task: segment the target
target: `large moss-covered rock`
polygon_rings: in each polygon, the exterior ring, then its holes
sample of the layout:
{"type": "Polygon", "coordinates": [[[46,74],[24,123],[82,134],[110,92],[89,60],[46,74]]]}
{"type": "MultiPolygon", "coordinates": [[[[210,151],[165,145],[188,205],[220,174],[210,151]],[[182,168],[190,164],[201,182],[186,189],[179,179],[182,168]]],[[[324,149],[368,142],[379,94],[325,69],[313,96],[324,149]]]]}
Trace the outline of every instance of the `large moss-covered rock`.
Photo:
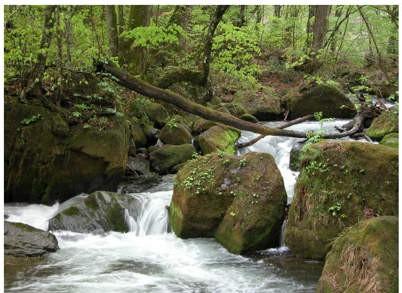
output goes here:
{"type": "Polygon", "coordinates": [[[192,136],[188,128],[182,124],[176,123],[175,122],[171,123],[170,122],[164,126],[161,130],[159,134],[159,138],[163,143],[168,144],[174,145],[187,144],[191,144],[192,142],[192,136]]]}
{"type": "Polygon", "coordinates": [[[293,119],[317,112],[322,112],[324,117],[339,118],[352,118],[356,113],[355,107],[351,101],[339,90],[336,87],[324,84],[319,85],[312,85],[306,88],[304,88],[296,95],[289,98],[288,103],[290,119],[293,119]]]}
{"type": "Polygon", "coordinates": [[[368,214],[381,215],[398,215],[398,209],[397,204],[398,200],[398,150],[376,144],[348,141],[336,141],[328,140],[311,145],[304,149],[301,155],[301,172],[295,187],[295,196],[292,202],[288,217],[288,222],[285,235],[285,242],[295,254],[307,258],[322,259],[328,251],[328,244],[344,229],[356,223],[368,214]]]}
{"type": "Polygon", "coordinates": [[[50,252],[54,252],[59,249],[57,240],[55,236],[49,232],[38,229],[22,223],[14,223],[5,221],[4,226],[4,255],[8,256],[23,257],[28,257],[41,256],[50,252]]]}
{"type": "Polygon", "coordinates": [[[193,155],[196,151],[193,145],[189,144],[184,144],[180,145],[165,145],[161,147],[157,148],[150,153],[151,167],[159,173],[164,174],[176,171],[176,167],[181,164],[182,164],[191,159],[193,155]]]}
{"type": "Polygon", "coordinates": [[[212,121],[201,118],[197,118],[194,122],[192,126],[192,132],[194,135],[198,135],[212,127],[216,125],[216,123],[212,121]]]}
{"type": "Polygon", "coordinates": [[[137,148],[146,147],[148,143],[147,137],[143,126],[142,127],[138,120],[139,119],[132,119],[130,125],[130,134],[137,148]]]}
{"type": "Polygon", "coordinates": [[[62,204],[58,212],[49,222],[49,230],[65,230],[83,233],[102,233],[110,231],[127,232],[130,230],[126,219],[128,215],[136,217],[137,209],[137,200],[132,196],[109,192],[101,191],[97,191],[90,194],[82,194],[70,199],[62,204]]]}
{"type": "Polygon", "coordinates": [[[346,230],[333,242],[331,250],[327,255],[324,268],[318,285],[317,292],[360,292],[364,293],[379,292],[398,292],[398,218],[390,216],[382,216],[363,221],[346,230]]]}
{"type": "Polygon", "coordinates": [[[367,135],[371,138],[376,140],[380,140],[386,135],[394,132],[398,132],[398,112],[391,110],[387,111],[385,111],[381,113],[381,115],[375,118],[372,123],[370,127],[365,131],[367,135]]]}
{"type": "Polygon", "coordinates": [[[230,154],[234,154],[236,151],[235,142],[239,139],[240,135],[239,131],[229,128],[222,126],[213,126],[195,138],[195,143],[199,148],[203,154],[207,154],[220,151],[230,154]]]}
{"type": "Polygon", "coordinates": [[[281,102],[280,98],[276,95],[273,89],[268,87],[262,87],[257,91],[253,90],[239,91],[235,94],[234,103],[238,105],[244,109],[248,113],[254,116],[258,119],[263,121],[282,120],[284,111],[283,107],[281,106],[281,102]]]}
{"type": "Polygon", "coordinates": [[[39,104],[22,104],[15,101],[5,103],[5,201],[17,201],[51,203],[65,200],[81,192],[90,192],[100,188],[112,190],[116,187],[125,170],[129,145],[129,130],[126,121],[123,117],[116,116],[103,117],[107,122],[107,126],[103,129],[83,127],[82,125],[69,126],[59,112],[49,110],[39,104]]]}
{"type": "Polygon", "coordinates": [[[399,134],[397,133],[391,133],[386,135],[385,135],[381,141],[380,140],[380,144],[391,147],[396,148],[398,148],[399,144],[399,134]]]}
{"type": "Polygon", "coordinates": [[[149,99],[142,97],[137,97],[135,101],[130,105],[130,111],[131,115],[143,120],[148,120],[152,122],[156,127],[160,128],[164,126],[168,122],[169,118],[169,114],[165,107],[158,103],[154,102],[149,99]]]}
{"type": "Polygon", "coordinates": [[[259,153],[248,153],[241,157],[213,154],[200,157],[187,163],[177,174],[172,201],[169,209],[170,221],[173,231],[181,238],[197,237],[213,237],[231,252],[236,253],[242,253],[278,245],[280,233],[286,202],[286,195],[282,178],[271,155],[259,153]]]}

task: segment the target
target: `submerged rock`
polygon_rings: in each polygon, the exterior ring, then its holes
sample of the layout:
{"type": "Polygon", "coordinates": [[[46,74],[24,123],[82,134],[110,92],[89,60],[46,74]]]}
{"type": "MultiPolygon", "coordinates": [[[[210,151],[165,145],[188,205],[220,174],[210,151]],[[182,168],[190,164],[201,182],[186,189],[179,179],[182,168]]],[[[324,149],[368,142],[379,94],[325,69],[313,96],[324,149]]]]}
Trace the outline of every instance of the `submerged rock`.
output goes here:
{"type": "Polygon", "coordinates": [[[398,217],[384,216],[370,219],[359,223],[346,230],[333,242],[332,247],[326,258],[322,274],[318,284],[317,292],[398,292],[398,217]]]}
{"type": "Polygon", "coordinates": [[[199,237],[215,237],[225,248],[234,253],[243,253],[278,245],[282,221],[286,204],[286,195],[282,178],[271,155],[260,153],[248,153],[240,157],[225,155],[212,154],[200,157],[187,163],[177,174],[172,201],[169,210],[170,221],[173,231],[181,238],[199,237]]]}
{"type": "Polygon", "coordinates": [[[380,145],[350,141],[337,141],[330,140],[317,143],[303,149],[301,157],[301,172],[295,187],[295,196],[290,207],[285,237],[286,245],[297,255],[306,258],[323,259],[328,251],[330,242],[343,230],[369,215],[398,215],[398,209],[397,204],[398,200],[398,150],[380,145]]]}
{"type": "Polygon", "coordinates": [[[79,195],[61,204],[58,214],[49,221],[49,230],[65,230],[83,233],[93,233],[97,234],[111,231],[124,232],[129,232],[129,227],[127,221],[127,215],[135,216],[137,212],[137,200],[132,196],[115,193],[102,191],[97,191],[87,195],[79,195]]]}
{"type": "Polygon", "coordinates": [[[107,121],[107,127],[101,131],[95,127],[86,128],[82,125],[69,126],[59,112],[49,110],[41,105],[31,104],[22,104],[14,101],[5,103],[5,201],[30,202],[51,204],[57,201],[63,201],[80,192],[91,192],[100,188],[108,190],[115,189],[123,175],[126,167],[129,145],[129,129],[125,119],[116,115],[108,117],[102,117],[103,121],[107,121]]]}
{"type": "Polygon", "coordinates": [[[195,143],[201,150],[203,154],[207,154],[220,151],[224,152],[228,154],[235,154],[236,150],[235,143],[239,139],[240,135],[239,131],[229,128],[221,126],[213,126],[195,138],[195,143]]]}
{"type": "Polygon", "coordinates": [[[159,139],[165,144],[177,145],[186,144],[191,144],[192,142],[192,136],[188,128],[185,126],[181,124],[177,123],[167,123],[161,130],[159,135],[159,139]]]}
{"type": "Polygon", "coordinates": [[[9,222],[5,221],[4,226],[4,255],[9,256],[24,257],[28,257],[41,256],[47,253],[56,251],[59,249],[57,240],[55,236],[49,232],[38,229],[22,223],[17,223],[9,222]]]}
{"type": "Polygon", "coordinates": [[[335,87],[329,85],[321,84],[319,85],[313,85],[307,88],[303,89],[296,95],[292,97],[288,100],[289,114],[290,119],[293,119],[317,112],[322,112],[324,117],[335,118],[352,118],[356,113],[355,107],[346,95],[345,95],[335,87]]]}
{"type": "Polygon", "coordinates": [[[374,119],[371,125],[365,132],[372,139],[380,141],[385,135],[392,133],[398,132],[398,113],[392,110],[388,110],[390,111],[383,111],[378,117],[374,118],[374,119]]]}
{"type": "Polygon", "coordinates": [[[175,173],[176,169],[175,168],[179,165],[191,159],[193,155],[196,151],[193,145],[189,144],[184,144],[180,145],[165,145],[155,149],[150,154],[151,165],[154,170],[161,174],[165,174],[171,172],[175,173]]]}

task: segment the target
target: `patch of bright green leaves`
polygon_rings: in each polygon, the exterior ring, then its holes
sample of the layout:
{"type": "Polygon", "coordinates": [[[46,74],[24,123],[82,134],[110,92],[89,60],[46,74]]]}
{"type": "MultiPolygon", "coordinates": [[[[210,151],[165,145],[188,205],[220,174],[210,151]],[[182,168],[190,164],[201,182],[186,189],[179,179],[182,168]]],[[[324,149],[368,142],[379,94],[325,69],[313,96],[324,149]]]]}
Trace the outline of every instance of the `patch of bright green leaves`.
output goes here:
{"type": "Polygon", "coordinates": [[[36,114],[38,115],[34,115],[30,117],[24,119],[19,123],[25,126],[32,124],[38,121],[42,118],[41,114],[36,114]]]}

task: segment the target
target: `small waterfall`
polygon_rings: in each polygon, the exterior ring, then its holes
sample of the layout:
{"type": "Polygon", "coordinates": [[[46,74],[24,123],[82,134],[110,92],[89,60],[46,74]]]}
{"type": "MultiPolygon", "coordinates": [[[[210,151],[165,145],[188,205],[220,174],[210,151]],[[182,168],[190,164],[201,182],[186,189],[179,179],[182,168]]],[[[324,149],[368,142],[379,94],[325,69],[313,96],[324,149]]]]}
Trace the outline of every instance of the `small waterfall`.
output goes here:
{"type": "Polygon", "coordinates": [[[169,204],[171,195],[171,191],[161,191],[152,193],[150,192],[146,193],[130,194],[138,200],[139,206],[136,217],[131,216],[128,211],[125,211],[125,221],[129,227],[129,231],[134,233],[138,236],[142,236],[156,234],[163,234],[168,232],[168,213],[166,208],[169,204]]]}
{"type": "Polygon", "coordinates": [[[281,227],[280,242],[280,247],[282,247],[286,246],[285,243],[285,231],[287,223],[287,217],[283,222],[281,227]]]}

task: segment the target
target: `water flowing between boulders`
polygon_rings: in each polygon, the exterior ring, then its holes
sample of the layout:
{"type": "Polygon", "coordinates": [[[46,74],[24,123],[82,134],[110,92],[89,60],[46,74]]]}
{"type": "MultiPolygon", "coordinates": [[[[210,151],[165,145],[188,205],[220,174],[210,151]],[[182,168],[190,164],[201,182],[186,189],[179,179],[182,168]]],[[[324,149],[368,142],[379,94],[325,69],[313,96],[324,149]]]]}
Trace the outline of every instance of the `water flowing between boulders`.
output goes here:
{"type": "MultiPolygon", "coordinates": [[[[141,193],[130,193],[136,199],[140,207],[135,217],[125,210],[125,219],[129,227],[129,233],[111,232],[99,235],[79,233],[67,231],[53,231],[59,242],[60,251],[47,255],[39,264],[27,269],[10,283],[6,277],[6,288],[16,292],[54,292],[62,290],[64,292],[178,292],[314,292],[323,265],[318,262],[296,259],[291,256],[286,246],[262,251],[247,257],[231,254],[212,239],[200,238],[182,240],[169,231],[167,208],[171,199],[174,179],[174,175],[166,175],[159,185],[141,193]]],[[[292,200],[294,186],[299,172],[289,169],[290,152],[294,144],[304,139],[283,137],[266,137],[254,145],[241,149],[240,154],[253,151],[271,153],[283,177],[289,204],[292,200]]],[[[48,230],[48,221],[58,212],[59,204],[51,206],[6,204],[5,209],[8,221],[25,223],[44,230],[48,230]]],[[[325,122],[305,122],[289,128],[300,131],[317,130],[322,128],[326,131],[333,131],[335,126],[342,126],[347,120],[333,120],[325,122]]],[[[240,142],[248,141],[257,135],[243,130],[240,142]]],[[[278,122],[267,122],[272,127],[278,122]]],[[[282,231],[281,244],[284,244],[282,231]]]]}

